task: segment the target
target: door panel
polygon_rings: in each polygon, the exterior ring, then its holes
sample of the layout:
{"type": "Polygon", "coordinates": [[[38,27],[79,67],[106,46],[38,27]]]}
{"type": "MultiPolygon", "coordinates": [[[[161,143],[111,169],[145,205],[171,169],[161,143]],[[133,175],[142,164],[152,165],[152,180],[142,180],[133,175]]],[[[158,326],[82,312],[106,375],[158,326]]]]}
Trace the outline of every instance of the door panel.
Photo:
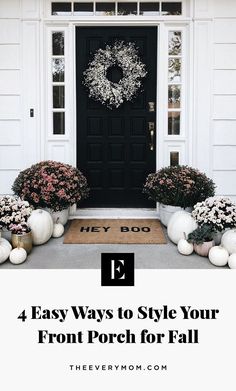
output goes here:
{"type": "MultiPolygon", "coordinates": [[[[156,113],[148,111],[148,101],[156,101],[156,63],[157,31],[156,27],[76,27],[76,39],[77,89],[77,165],[87,177],[91,188],[90,198],[80,206],[93,207],[153,207],[154,203],[146,199],[142,192],[143,184],[148,173],[156,171],[156,148],[154,142],[154,149],[150,151],[150,135],[148,129],[148,122],[153,121],[155,127],[156,113]],[[123,40],[127,42],[134,42],[138,50],[141,60],[145,63],[148,73],[143,82],[142,90],[132,102],[126,102],[118,108],[112,110],[89,98],[86,88],[82,85],[83,73],[93,56],[95,51],[115,42],[117,40],[123,40]]],[[[115,82],[119,75],[114,72],[110,75],[115,82]]]]}

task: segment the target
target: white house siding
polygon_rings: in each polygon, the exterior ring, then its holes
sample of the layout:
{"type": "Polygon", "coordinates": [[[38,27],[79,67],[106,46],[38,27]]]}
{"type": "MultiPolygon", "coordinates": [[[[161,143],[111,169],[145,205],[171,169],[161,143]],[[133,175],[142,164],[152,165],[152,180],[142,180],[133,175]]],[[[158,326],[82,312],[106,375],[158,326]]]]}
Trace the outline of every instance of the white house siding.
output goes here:
{"type": "MultiPolygon", "coordinates": [[[[0,0],[0,193],[5,194],[10,192],[12,183],[19,171],[37,161],[47,158],[69,161],[74,162],[73,142],[69,138],[63,142],[49,136],[45,118],[47,114],[47,101],[45,95],[47,52],[44,48],[47,36],[43,18],[47,0],[0,0]],[[29,115],[30,108],[34,109],[35,114],[32,119],[29,115]]],[[[194,90],[189,93],[192,100],[192,135],[190,141],[192,146],[187,163],[192,164],[213,177],[218,187],[217,192],[221,195],[228,195],[236,200],[236,16],[236,0],[193,0],[190,2],[193,18],[191,25],[191,60],[194,82],[194,90]]],[[[75,120],[71,114],[71,121],[75,120]]]]}
{"type": "Polygon", "coordinates": [[[10,190],[11,183],[21,166],[20,165],[22,152],[21,121],[21,93],[20,48],[20,2],[16,0],[14,1],[0,1],[0,187],[1,193],[6,193],[10,190]]]}
{"type": "Polygon", "coordinates": [[[224,1],[214,0],[213,45],[213,50],[212,103],[213,108],[212,117],[213,156],[213,177],[218,186],[218,193],[222,195],[228,195],[236,200],[236,1],[232,0],[224,1]]]}
{"type": "Polygon", "coordinates": [[[194,0],[193,5],[194,19],[193,26],[193,66],[194,70],[193,117],[193,143],[192,147],[193,155],[193,165],[206,172],[216,182],[218,195],[226,195],[236,200],[236,0],[194,0]]]}
{"type": "Polygon", "coordinates": [[[11,186],[14,179],[19,171],[36,161],[40,159],[40,134],[39,127],[40,123],[39,102],[39,68],[40,64],[38,55],[39,51],[39,7],[40,1],[26,0],[0,0],[0,193],[7,194],[11,192],[11,186]],[[35,118],[29,118],[29,107],[35,108],[35,118]]]}

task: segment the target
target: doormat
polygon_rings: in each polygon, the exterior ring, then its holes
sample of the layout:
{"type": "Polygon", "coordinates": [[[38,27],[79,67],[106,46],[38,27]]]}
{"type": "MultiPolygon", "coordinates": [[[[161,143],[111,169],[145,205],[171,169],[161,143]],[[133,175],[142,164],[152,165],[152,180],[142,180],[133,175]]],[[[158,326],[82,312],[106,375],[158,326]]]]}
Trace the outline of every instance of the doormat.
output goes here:
{"type": "Polygon", "coordinates": [[[67,232],[64,238],[64,244],[166,244],[165,237],[159,220],[155,219],[74,219],[71,223],[67,232]]]}

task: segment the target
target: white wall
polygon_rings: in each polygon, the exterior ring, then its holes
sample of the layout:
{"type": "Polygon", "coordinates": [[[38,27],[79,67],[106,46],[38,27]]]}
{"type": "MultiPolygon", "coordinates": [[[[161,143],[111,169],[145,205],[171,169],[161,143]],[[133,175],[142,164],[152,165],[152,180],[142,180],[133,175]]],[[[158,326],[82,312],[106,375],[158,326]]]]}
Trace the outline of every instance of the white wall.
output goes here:
{"type": "MultiPolygon", "coordinates": [[[[48,130],[43,119],[45,109],[44,82],[46,73],[42,75],[46,61],[43,57],[46,53],[43,49],[45,42],[43,23],[43,0],[0,0],[0,194],[9,193],[14,179],[19,171],[37,161],[47,158],[57,158],[65,155],[64,145],[60,141],[56,143],[48,138],[48,130]],[[34,109],[35,115],[33,119],[29,115],[30,108],[34,109]]],[[[193,53],[194,83],[193,120],[192,125],[193,131],[192,160],[194,165],[213,177],[218,187],[218,194],[231,196],[236,199],[236,42],[236,0],[192,0],[194,16],[192,41],[193,53]]],[[[72,145],[69,146],[67,155],[71,155],[72,145]]]]}
{"type": "Polygon", "coordinates": [[[20,0],[13,0],[11,1],[1,1],[0,4],[0,193],[8,193],[12,182],[21,166],[22,146],[22,134],[21,91],[21,70],[20,47],[21,38],[20,35],[20,0]]]}
{"type": "Polygon", "coordinates": [[[195,142],[193,147],[194,155],[194,165],[204,170],[212,176],[217,185],[217,195],[226,195],[236,200],[236,0],[230,0],[223,1],[219,0],[195,0],[195,7],[194,37],[195,47],[195,54],[194,58],[195,76],[194,125],[195,142]]]}
{"type": "Polygon", "coordinates": [[[212,120],[213,152],[213,176],[218,186],[218,193],[231,196],[236,200],[236,1],[230,0],[224,2],[216,0],[214,2],[213,43],[213,86],[212,97],[213,107],[212,120]]]}
{"type": "Polygon", "coordinates": [[[14,0],[6,1],[1,0],[0,3],[0,194],[6,194],[11,192],[11,187],[14,180],[20,170],[40,159],[40,124],[39,101],[40,97],[39,92],[39,46],[40,42],[39,37],[39,9],[40,1],[36,0],[14,0]],[[34,108],[35,112],[35,117],[30,119],[29,112],[30,108],[34,108]]]}

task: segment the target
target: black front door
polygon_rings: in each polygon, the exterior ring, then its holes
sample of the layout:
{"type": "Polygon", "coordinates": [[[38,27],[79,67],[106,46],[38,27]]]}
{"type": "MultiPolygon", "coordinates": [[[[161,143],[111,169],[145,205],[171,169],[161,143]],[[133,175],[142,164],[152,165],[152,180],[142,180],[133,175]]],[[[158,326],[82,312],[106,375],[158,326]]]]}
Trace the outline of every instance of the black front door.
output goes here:
{"type": "MultiPolygon", "coordinates": [[[[155,143],[156,113],[155,109],[156,103],[156,69],[157,31],[156,27],[112,27],[76,27],[76,39],[77,89],[77,166],[87,177],[91,189],[90,198],[80,206],[93,207],[154,207],[153,203],[142,193],[143,184],[148,173],[156,171],[156,147],[155,143]],[[133,42],[138,50],[140,59],[146,65],[147,75],[143,80],[142,90],[132,102],[125,102],[118,108],[110,109],[89,97],[88,92],[82,83],[83,74],[94,54],[100,48],[105,48],[106,44],[111,44],[118,40],[126,43],[133,42]]],[[[116,81],[118,76],[115,69],[109,76],[110,80],[116,81]]]]}

